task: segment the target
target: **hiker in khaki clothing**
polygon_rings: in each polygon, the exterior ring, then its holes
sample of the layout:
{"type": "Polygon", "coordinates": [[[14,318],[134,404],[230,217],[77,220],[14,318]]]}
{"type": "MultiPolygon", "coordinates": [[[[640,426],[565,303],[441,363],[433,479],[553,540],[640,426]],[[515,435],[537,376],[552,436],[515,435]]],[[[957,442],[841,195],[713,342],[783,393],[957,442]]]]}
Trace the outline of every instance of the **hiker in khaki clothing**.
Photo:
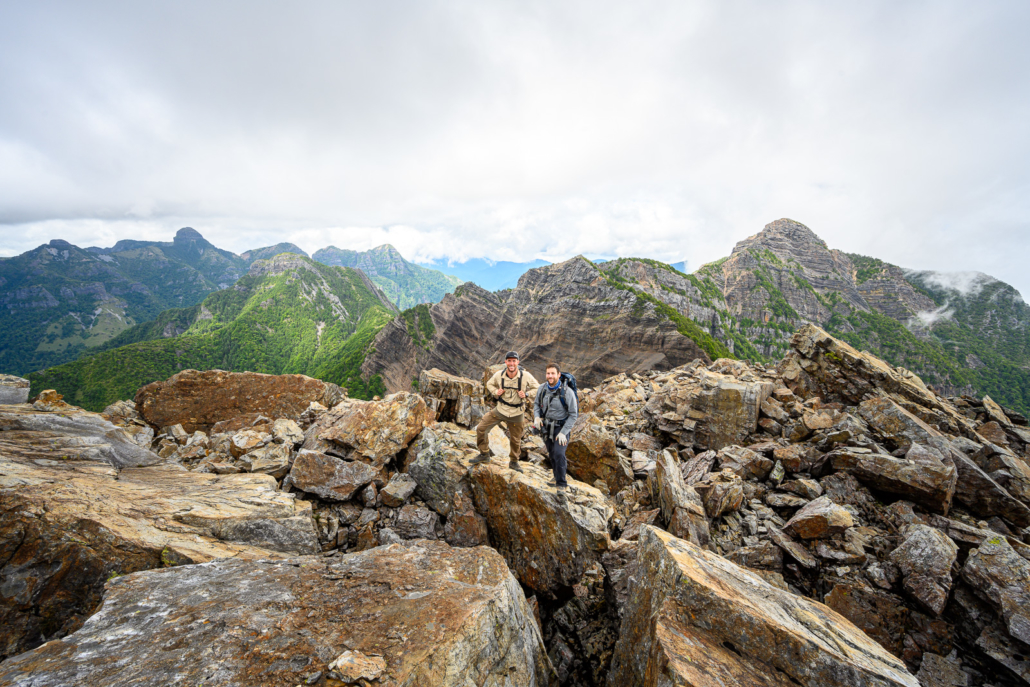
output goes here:
{"type": "Polygon", "coordinates": [[[494,427],[503,422],[508,428],[510,446],[509,469],[523,472],[518,463],[521,449],[521,440],[525,426],[524,409],[532,407],[534,395],[539,385],[536,379],[527,371],[520,368],[518,355],[514,350],[506,353],[505,368],[493,375],[487,383],[487,392],[496,396],[498,402],[496,408],[486,413],[477,427],[477,446],[481,454],[469,462],[473,465],[487,462],[490,456],[488,434],[494,427]]]}

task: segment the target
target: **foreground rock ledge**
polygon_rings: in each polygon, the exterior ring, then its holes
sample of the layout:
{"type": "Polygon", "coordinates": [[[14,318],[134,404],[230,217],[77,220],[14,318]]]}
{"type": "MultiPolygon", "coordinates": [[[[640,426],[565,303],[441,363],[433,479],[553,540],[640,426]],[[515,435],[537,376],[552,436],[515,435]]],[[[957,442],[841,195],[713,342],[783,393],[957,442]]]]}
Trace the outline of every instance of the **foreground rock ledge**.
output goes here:
{"type": "Polygon", "coordinates": [[[608,680],[609,687],[632,685],[689,685],[695,687],[734,685],[844,687],[901,685],[917,687],[918,683],[901,662],[840,615],[821,604],[773,587],[753,574],[719,557],[652,527],[643,528],[639,541],[637,583],[632,589],[608,680]]]}
{"type": "Polygon", "coordinates": [[[375,685],[525,687],[548,684],[548,662],[530,606],[502,558],[489,548],[456,549],[435,541],[416,540],[334,558],[304,557],[281,561],[216,561],[206,564],[138,573],[110,581],[102,608],[78,632],[0,664],[0,684],[39,687],[79,685],[257,685],[291,687],[318,673],[349,683],[374,674],[375,685]]]}

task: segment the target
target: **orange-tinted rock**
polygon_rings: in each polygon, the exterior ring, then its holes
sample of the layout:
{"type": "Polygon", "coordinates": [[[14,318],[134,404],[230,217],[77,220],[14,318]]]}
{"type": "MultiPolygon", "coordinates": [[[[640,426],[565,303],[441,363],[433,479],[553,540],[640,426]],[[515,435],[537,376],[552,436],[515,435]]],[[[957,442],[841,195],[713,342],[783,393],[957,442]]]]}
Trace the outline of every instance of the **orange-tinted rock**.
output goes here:
{"type": "Polygon", "coordinates": [[[38,687],[74,685],[183,685],[214,684],[295,686],[314,674],[325,676],[318,684],[357,684],[350,680],[375,676],[371,684],[386,687],[402,685],[465,687],[472,685],[540,686],[548,684],[549,667],[537,625],[521,589],[498,554],[486,547],[454,550],[441,542],[421,541],[407,545],[396,544],[332,558],[305,557],[282,561],[223,560],[204,565],[141,573],[118,578],[109,583],[102,612],[90,618],[80,632],[0,664],[0,683],[9,684],[29,675],[38,687]]]}
{"type": "Polygon", "coordinates": [[[786,524],[784,528],[805,539],[824,538],[840,534],[855,524],[849,512],[836,504],[824,495],[806,504],[786,524]]]}
{"type": "Polygon", "coordinates": [[[375,465],[385,465],[390,458],[404,449],[423,429],[427,415],[427,406],[421,396],[406,392],[399,392],[379,401],[355,404],[337,418],[329,428],[319,433],[319,438],[352,448],[359,455],[371,460],[375,465]]]}
{"type": "Polygon", "coordinates": [[[633,482],[632,470],[625,460],[620,457],[616,449],[615,440],[595,414],[586,412],[580,416],[571,433],[566,452],[568,464],[568,474],[581,481],[591,485],[597,480],[603,480],[608,486],[610,493],[614,494],[633,482]]]}
{"type": "Polygon", "coordinates": [[[313,400],[330,408],[340,401],[344,394],[338,386],[302,375],[270,375],[248,372],[240,372],[183,370],[165,381],[152,383],[141,388],[136,394],[135,401],[138,411],[147,422],[156,427],[181,424],[189,434],[199,429],[206,431],[217,422],[229,420],[248,413],[259,413],[273,419],[280,418],[297,419],[313,400]]]}
{"type": "Polygon", "coordinates": [[[918,687],[918,683],[902,663],[848,621],[822,604],[777,588],[752,573],[718,556],[654,528],[646,528],[640,538],[637,568],[608,679],[609,687],[628,685],[756,685],[780,687],[856,687],[868,685],[918,687]]]}
{"type": "Polygon", "coordinates": [[[830,458],[833,469],[850,472],[860,481],[876,489],[902,496],[938,513],[947,514],[955,491],[957,472],[953,465],[937,465],[920,463],[855,449],[839,449],[831,454],[830,458]]]}
{"type": "Polygon", "coordinates": [[[325,500],[346,501],[353,497],[356,492],[370,483],[379,473],[374,467],[359,461],[345,461],[332,456],[311,451],[301,451],[295,459],[289,477],[291,484],[300,490],[317,495],[325,500]]]}
{"type": "Polygon", "coordinates": [[[608,524],[614,512],[599,491],[587,485],[571,480],[565,503],[560,503],[556,488],[546,486],[551,477],[550,471],[523,462],[523,473],[514,472],[498,460],[473,467],[470,478],[476,510],[485,517],[493,546],[501,553],[520,582],[536,593],[549,597],[577,582],[591,563],[599,559],[610,543],[608,524]]]}

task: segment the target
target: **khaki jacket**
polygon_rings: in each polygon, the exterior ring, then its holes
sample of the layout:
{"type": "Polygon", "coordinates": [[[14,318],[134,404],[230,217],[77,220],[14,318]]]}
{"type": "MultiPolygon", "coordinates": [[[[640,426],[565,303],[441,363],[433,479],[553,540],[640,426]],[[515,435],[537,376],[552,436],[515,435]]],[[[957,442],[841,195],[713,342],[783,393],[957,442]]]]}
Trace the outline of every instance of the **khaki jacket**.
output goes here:
{"type": "Polygon", "coordinates": [[[498,402],[496,408],[497,413],[506,417],[516,417],[532,407],[536,391],[540,386],[536,379],[526,370],[522,371],[521,390],[527,394],[525,399],[519,398],[517,385],[518,379],[518,372],[515,378],[508,378],[506,368],[500,370],[491,377],[487,383],[487,391],[491,397],[497,398],[498,402]],[[503,396],[497,397],[495,392],[502,387],[502,382],[505,389],[503,396]]]}

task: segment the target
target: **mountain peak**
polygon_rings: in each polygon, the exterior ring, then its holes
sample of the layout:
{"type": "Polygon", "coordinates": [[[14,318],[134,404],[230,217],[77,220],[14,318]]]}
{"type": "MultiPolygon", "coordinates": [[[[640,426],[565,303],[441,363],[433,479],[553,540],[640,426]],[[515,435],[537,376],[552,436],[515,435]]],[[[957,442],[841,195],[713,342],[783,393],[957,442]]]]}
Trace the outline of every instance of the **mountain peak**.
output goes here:
{"type": "Polygon", "coordinates": [[[783,249],[785,253],[789,253],[803,246],[819,247],[824,250],[828,249],[827,244],[812,230],[799,222],[786,218],[782,218],[766,225],[760,232],[737,243],[730,255],[734,255],[741,251],[756,247],[770,248],[775,253],[779,253],[777,247],[783,249]]]}
{"type": "Polygon", "coordinates": [[[186,240],[195,240],[199,239],[203,241],[204,237],[200,233],[191,227],[185,227],[178,230],[173,240],[175,241],[186,240]]]}

